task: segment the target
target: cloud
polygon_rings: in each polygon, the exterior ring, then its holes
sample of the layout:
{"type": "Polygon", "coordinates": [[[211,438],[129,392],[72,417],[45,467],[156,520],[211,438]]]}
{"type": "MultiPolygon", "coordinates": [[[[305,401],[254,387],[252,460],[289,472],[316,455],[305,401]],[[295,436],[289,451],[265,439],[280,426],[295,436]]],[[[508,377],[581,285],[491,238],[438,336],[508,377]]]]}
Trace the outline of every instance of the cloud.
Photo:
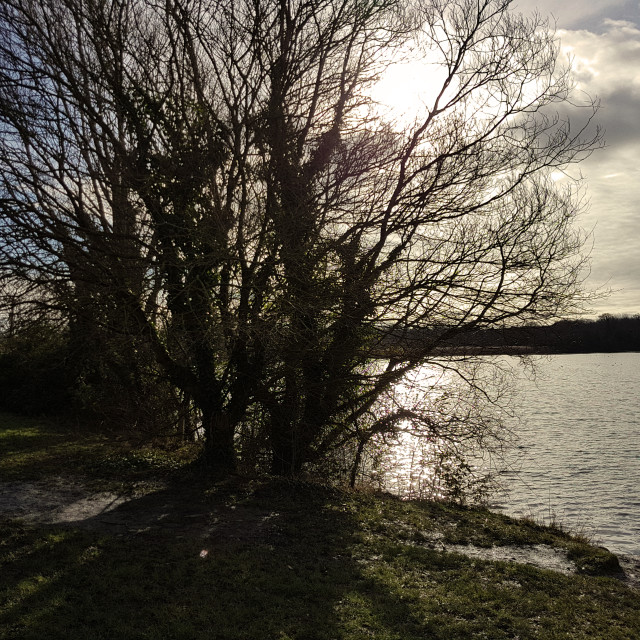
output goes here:
{"type": "Polygon", "coordinates": [[[637,23],[628,20],[604,19],[602,32],[596,33],[585,29],[573,30],[566,29],[559,32],[563,51],[572,57],[578,89],[599,98],[602,107],[596,119],[605,132],[606,148],[596,153],[580,167],[586,178],[590,207],[583,219],[584,226],[594,229],[594,244],[591,283],[597,286],[606,284],[615,290],[611,297],[598,305],[600,311],[640,313],[640,36],[640,16],[637,23]]]}
{"type": "MultiPolygon", "coordinates": [[[[589,96],[600,99],[601,108],[596,117],[597,124],[604,130],[606,148],[595,153],[576,168],[585,179],[589,206],[580,221],[585,229],[593,231],[592,268],[588,283],[592,288],[607,287],[613,290],[611,296],[594,304],[591,312],[640,313],[640,0],[562,0],[516,0],[511,8],[526,14],[537,10],[542,16],[551,15],[555,18],[563,56],[571,56],[577,91],[573,100],[588,102],[589,96]]],[[[584,114],[565,104],[560,110],[563,116],[569,114],[575,127],[584,122],[584,114]]]]}
{"type": "Polygon", "coordinates": [[[558,33],[561,40],[563,52],[571,57],[578,89],[600,99],[602,108],[599,119],[606,130],[607,143],[618,148],[622,146],[637,145],[640,141],[640,129],[638,117],[640,113],[640,29],[634,24],[627,21],[606,20],[607,31],[599,35],[585,30],[573,31],[563,30],[558,33]]]}
{"type": "Polygon", "coordinates": [[[604,23],[606,19],[625,20],[637,23],[640,16],[640,3],[636,0],[579,0],[565,0],[560,3],[556,0],[517,0],[514,4],[515,10],[525,13],[530,13],[536,10],[543,16],[551,16],[557,23],[558,28],[569,29],[586,29],[595,33],[599,33],[605,30],[604,23]]]}

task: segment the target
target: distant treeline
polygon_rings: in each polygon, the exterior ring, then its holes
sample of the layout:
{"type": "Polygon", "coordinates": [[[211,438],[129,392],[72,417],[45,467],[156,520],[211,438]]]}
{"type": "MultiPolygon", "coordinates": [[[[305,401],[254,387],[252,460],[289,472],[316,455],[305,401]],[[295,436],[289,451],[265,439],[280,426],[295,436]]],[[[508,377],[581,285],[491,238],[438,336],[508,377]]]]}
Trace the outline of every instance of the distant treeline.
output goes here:
{"type": "Polygon", "coordinates": [[[626,316],[617,316],[605,314],[594,320],[563,320],[547,326],[530,326],[480,330],[459,336],[447,342],[454,350],[469,349],[479,353],[575,353],[600,352],[640,351],[640,315],[626,316]]]}
{"type": "MultiPolygon", "coordinates": [[[[124,423],[135,413],[136,422],[147,424],[163,405],[159,394],[166,391],[154,376],[146,380],[138,369],[130,371],[123,361],[105,363],[101,349],[88,354],[70,340],[68,329],[37,321],[16,331],[0,329],[0,409],[29,414],[57,413],[71,409],[81,412],[98,414],[103,422],[124,423]]],[[[413,350],[429,350],[437,354],[477,354],[570,353],[640,351],[640,315],[620,316],[605,314],[594,320],[562,320],[552,325],[486,329],[474,331],[447,338],[448,328],[444,326],[418,329],[402,336],[386,336],[377,357],[403,357],[411,354],[413,350]]]]}

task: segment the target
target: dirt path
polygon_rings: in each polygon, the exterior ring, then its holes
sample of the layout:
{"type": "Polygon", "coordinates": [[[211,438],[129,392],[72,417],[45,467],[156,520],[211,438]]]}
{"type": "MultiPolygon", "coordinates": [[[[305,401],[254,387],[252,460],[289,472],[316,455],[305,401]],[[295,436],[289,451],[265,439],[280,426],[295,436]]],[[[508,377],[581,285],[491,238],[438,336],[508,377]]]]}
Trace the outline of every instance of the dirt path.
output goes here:
{"type": "MultiPolygon", "coordinates": [[[[79,482],[60,477],[52,477],[45,480],[26,482],[0,482],[0,519],[17,519],[28,524],[47,524],[78,527],[105,532],[116,535],[134,535],[142,533],[161,533],[181,537],[199,537],[219,541],[262,540],[277,535],[277,514],[244,505],[226,504],[219,500],[215,505],[203,503],[202,496],[187,488],[166,487],[141,496],[123,496],[105,492],[99,493],[91,492],[79,482]]],[[[434,546],[445,552],[454,552],[485,560],[498,560],[515,562],[561,572],[567,575],[576,573],[576,568],[564,551],[544,545],[524,546],[496,546],[487,549],[468,545],[447,545],[434,541],[434,546]]],[[[640,556],[618,556],[624,574],[619,578],[633,588],[640,589],[640,556]]]]}

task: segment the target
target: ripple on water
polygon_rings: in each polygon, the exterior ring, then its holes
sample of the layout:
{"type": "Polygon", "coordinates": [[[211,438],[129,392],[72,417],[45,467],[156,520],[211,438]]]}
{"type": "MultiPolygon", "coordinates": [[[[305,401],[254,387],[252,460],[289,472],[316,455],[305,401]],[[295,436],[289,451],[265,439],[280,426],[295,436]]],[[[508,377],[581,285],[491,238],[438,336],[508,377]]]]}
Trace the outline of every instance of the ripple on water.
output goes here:
{"type": "MultiPolygon", "coordinates": [[[[496,503],[495,507],[513,515],[533,517],[541,521],[555,520],[571,530],[589,533],[595,541],[618,553],[640,555],[640,462],[640,353],[562,355],[540,358],[536,363],[537,374],[534,380],[523,373],[517,358],[503,357],[501,361],[517,371],[518,422],[510,425],[519,437],[518,447],[506,460],[504,478],[510,490],[507,498],[496,503]]],[[[425,371],[425,380],[434,372],[425,371]]]]}
{"type": "Polygon", "coordinates": [[[640,551],[640,461],[640,353],[623,353],[619,354],[595,354],[561,355],[542,359],[538,364],[539,374],[536,381],[519,378],[520,412],[523,423],[518,432],[527,455],[516,478],[510,480],[511,491],[508,499],[501,504],[508,513],[538,515],[541,509],[552,509],[570,529],[587,524],[595,539],[616,552],[638,555],[640,551]]]}

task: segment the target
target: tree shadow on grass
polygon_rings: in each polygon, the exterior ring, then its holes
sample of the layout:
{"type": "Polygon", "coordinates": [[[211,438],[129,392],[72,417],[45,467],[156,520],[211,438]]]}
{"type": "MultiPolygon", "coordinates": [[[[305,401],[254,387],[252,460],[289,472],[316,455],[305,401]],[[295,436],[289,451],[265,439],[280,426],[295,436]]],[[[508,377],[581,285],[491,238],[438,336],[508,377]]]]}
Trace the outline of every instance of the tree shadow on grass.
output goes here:
{"type": "MultiPolygon", "coordinates": [[[[368,506],[344,493],[298,482],[274,481],[250,482],[237,480],[176,486],[125,502],[108,513],[111,524],[101,515],[63,527],[28,528],[15,523],[0,527],[0,585],[6,596],[0,607],[0,637],[21,639],[208,638],[235,640],[440,639],[538,637],[539,626],[546,627],[547,637],[623,638],[631,628],[640,631],[636,597],[616,586],[500,563],[483,563],[455,554],[442,553],[387,535],[363,515],[368,506]],[[606,597],[617,617],[595,615],[606,597]],[[118,535],[104,532],[118,526],[125,527],[118,535]],[[612,623],[623,631],[612,635],[612,623]],[[596,599],[584,596],[595,589],[596,599]]],[[[372,511],[383,503],[372,501],[372,511]]]]}
{"type": "Polygon", "coordinates": [[[0,633],[13,638],[162,638],[286,639],[323,640],[345,637],[370,637],[369,623],[388,630],[383,637],[398,637],[390,630],[394,620],[381,620],[380,609],[392,611],[396,620],[411,614],[397,597],[379,590],[381,586],[361,571],[367,560],[358,552],[358,525],[348,502],[340,492],[300,483],[277,481],[253,485],[233,483],[203,491],[201,486],[181,494],[169,489],[126,502],[107,514],[113,524],[107,524],[104,514],[66,527],[32,529],[15,524],[5,527],[1,582],[8,597],[0,609],[0,633]],[[138,535],[105,535],[110,526],[119,534],[127,522],[132,529],[146,521],[138,535]],[[379,609],[363,618],[352,608],[367,601],[379,609]]]}

